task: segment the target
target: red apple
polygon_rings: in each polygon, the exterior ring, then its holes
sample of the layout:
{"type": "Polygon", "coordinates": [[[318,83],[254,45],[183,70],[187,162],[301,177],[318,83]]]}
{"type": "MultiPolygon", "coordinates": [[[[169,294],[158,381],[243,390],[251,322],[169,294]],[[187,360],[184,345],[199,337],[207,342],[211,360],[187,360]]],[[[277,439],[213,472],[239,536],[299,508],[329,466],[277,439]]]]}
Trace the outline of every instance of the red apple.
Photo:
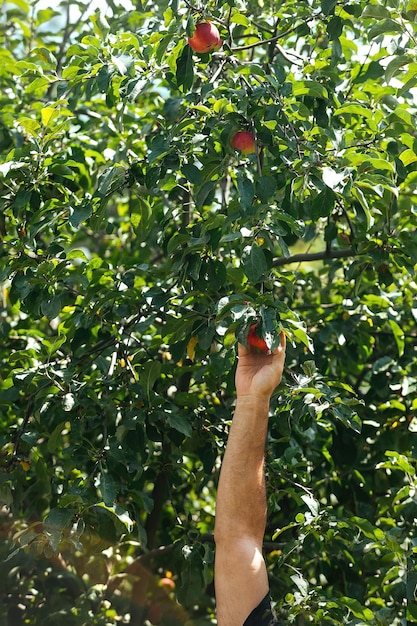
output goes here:
{"type": "Polygon", "coordinates": [[[199,22],[196,27],[193,36],[188,38],[188,42],[193,51],[200,53],[204,53],[209,52],[221,46],[222,42],[219,32],[216,26],[209,22],[199,22]]]}
{"type": "Polygon", "coordinates": [[[250,326],[249,331],[247,338],[247,342],[249,346],[259,349],[262,352],[269,352],[269,349],[264,339],[257,334],[256,330],[258,326],[258,323],[255,323],[250,326]]]}
{"type": "Polygon", "coordinates": [[[245,131],[238,131],[233,135],[231,143],[232,147],[240,151],[244,154],[252,154],[256,152],[255,138],[251,132],[245,131]]]}

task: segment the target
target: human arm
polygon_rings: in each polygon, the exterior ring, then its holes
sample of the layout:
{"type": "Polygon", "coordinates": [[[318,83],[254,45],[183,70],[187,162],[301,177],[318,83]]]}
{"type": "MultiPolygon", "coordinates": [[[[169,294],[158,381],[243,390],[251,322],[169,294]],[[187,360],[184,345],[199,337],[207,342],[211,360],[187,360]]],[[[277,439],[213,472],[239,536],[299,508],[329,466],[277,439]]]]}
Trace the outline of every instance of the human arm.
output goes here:
{"type": "Polygon", "coordinates": [[[237,401],[220,475],[217,498],[215,532],[216,549],[215,568],[215,582],[218,626],[241,626],[254,608],[263,600],[269,590],[266,567],[262,554],[262,546],[266,523],[266,498],[264,460],[270,401],[271,395],[281,380],[285,357],[285,336],[281,332],[281,345],[271,354],[261,353],[239,344],[238,354],[239,358],[235,377],[237,401]]]}

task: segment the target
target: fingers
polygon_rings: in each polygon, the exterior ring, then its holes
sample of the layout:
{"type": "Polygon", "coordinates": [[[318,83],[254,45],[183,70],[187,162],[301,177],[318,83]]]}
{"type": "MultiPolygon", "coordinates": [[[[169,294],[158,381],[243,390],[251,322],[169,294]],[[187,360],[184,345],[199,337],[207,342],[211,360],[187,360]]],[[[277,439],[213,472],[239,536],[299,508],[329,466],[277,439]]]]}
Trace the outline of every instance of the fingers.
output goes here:
{"type": "Polygon", "coordinates": [[[280,335],[280,339],[281,343],[280,344],[273,352],[274,354],[278,352],[285,352],[286,348],[286,336],[284,331],[282,330],[281,329],[280,335]]]}
{"type": "Polygon", "coordinates": [[[243,345],[244,344],[238,343],[238,356],[241,357],[250,354],[250,348],[243,345]]]}

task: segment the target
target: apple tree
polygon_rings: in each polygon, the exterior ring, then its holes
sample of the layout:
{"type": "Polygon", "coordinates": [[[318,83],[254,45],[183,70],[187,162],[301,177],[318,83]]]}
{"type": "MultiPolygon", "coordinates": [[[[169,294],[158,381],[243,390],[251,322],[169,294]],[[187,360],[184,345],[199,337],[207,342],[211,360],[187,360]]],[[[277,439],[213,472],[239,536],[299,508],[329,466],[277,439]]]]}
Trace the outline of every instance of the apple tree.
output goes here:
{"type": "Polygon", "coordinates": [[[416,498],[417,318],[417,139],[416,135],[417,5],[415,0],[324,0],[242,1],[61,0],[51,8],[39,0],[10,0],[0,4],[0,512],[1,552],[0,623],[7,625],[215,624],[213,533],[217,476],[233,411],[236,347],[255,322],[269,349],[277,345],[281,328],[287,335],[288,355],[284,380],[272,401],[267,454],[269,517],[264,549],[276,611],[282,622],[294,624],[401,624],[417,622],[416,498]],[[218,32],[205,53],[188,44],[200,23],[210,23],[218,32]]]}

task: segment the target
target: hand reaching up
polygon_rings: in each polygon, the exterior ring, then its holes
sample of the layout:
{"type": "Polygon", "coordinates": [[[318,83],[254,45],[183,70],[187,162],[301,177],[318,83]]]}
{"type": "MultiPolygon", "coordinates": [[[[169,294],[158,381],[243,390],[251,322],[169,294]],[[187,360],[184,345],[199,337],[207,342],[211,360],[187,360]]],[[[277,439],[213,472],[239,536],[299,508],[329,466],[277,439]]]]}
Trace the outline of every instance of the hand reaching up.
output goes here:
{"type": "Polygon", "coordinates": [[[239,344],[238,349],[238,362],[235,380],[237,397],[250,396],[269,399],[281,380],[284,366],[285,359],[286,341],[285,334],[281,331],[281,343],[275,351],[271,353],[260,353],[256,349],[239,344]]]}

